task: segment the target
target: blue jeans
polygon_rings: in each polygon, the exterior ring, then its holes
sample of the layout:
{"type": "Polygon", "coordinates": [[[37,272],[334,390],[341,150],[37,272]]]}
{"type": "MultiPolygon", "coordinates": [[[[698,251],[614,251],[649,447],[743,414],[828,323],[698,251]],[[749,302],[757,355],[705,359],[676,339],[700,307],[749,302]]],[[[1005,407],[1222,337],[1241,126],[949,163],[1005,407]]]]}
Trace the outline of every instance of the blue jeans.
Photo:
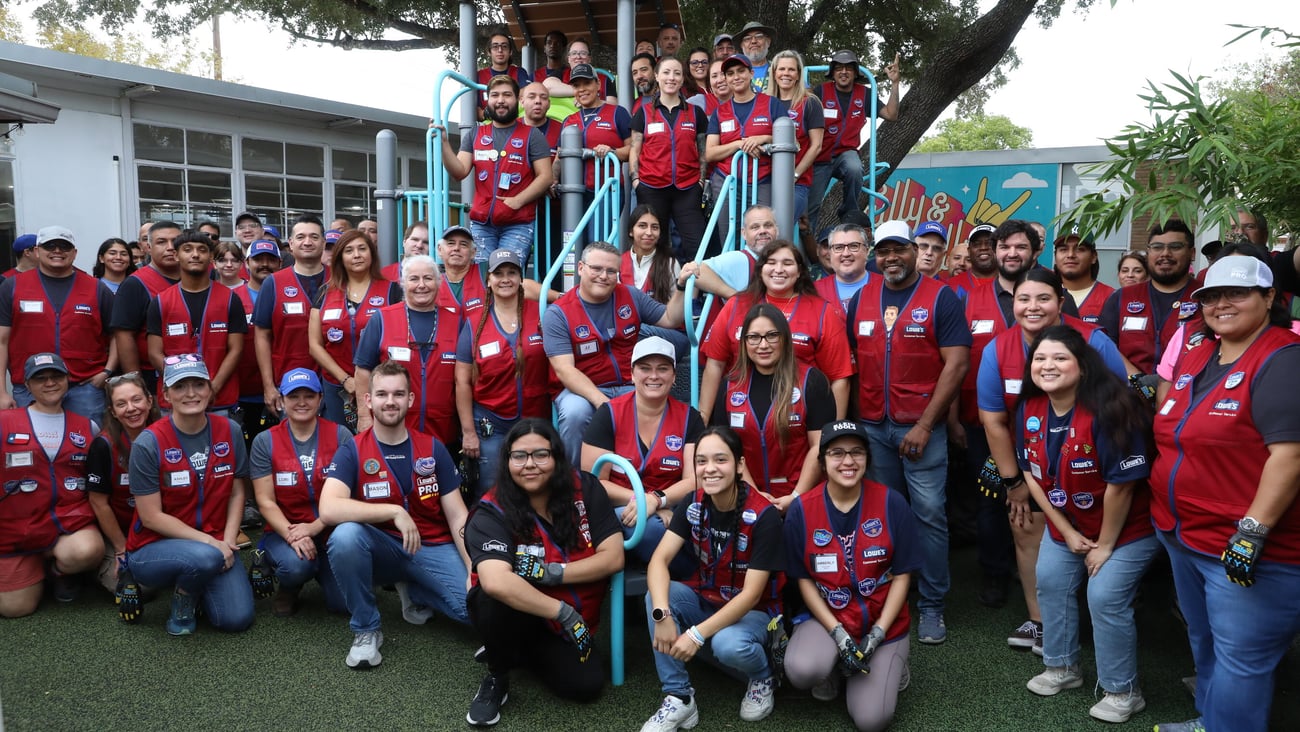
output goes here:
{"type": "MultiPolygon", "coordinates": [[[[769,614],[760,610],[751,610],[734,624],[719,631],[707,640],[697,655],[731,675],[755,682],[774,676],[767,654],[769,614]]],[[[716,609],[706,604],[694,590],[680,582],[671,581],[668,605],[680,634],[692,626],[703,622],[716,613],[716,609]]],[[[655,650],[655,665],[664,693],[688,697],[694,694],[685,663],[655,650]]],[[[647,619],[650,635],[653,641],[655,623],[652,617],[653,602],[648,592],[645,598],[647,619]]]]}
{"type": "Polygon", "coordinates": [[[515,251],[520,257],[526,268],[534,247],[535,222],[507,225],[492,225],[470,221],[470,227],[475,243],[475,262],[486,263],[491,252],[501,248],[515,251]]]}
{"type": "Polygon", "coordinates": [[[913,425],[898,424],[887,419],[879,423],[865,423],[870,439],[871,463],[868,470],[868,478],[901,492],[907,497],[916,519],[925,556],[919,575],[919,610],[943,613],[945,599],[950,583],[948,560],[949,541],[946,515],[947,447],[946,424],[936,423],[919,461],[905,460],[899,456],[898,449],[903,438],[913,425]]]}
{"type": "MultiPolygon", "coordinates": [[[[79,384],[71,385],[63,400],[64,410],[86,417],[102,427],[104,423],[103,417],[106,405],[104,390],[95,388],[90,382],[83,382],[79,384]]],[[[14,384],[13,389],[13,398],[17,406],[21,408],[26,408],[34,402],[34,398],[25,384],[14,384]]]]}
{"type": "Polygon", "coordinates": [[[837,213],[837,220],[842,221],[845,215],[851,211],[862,212],[858,202],[863,183],[864,173],[863,163],[859,152],[855,150],[841,152],[834,156],[831,161],[815,164],[812,187],[810,192],[808,214],[814,235],[818,234],[817,219],[820,215],[820,208],[833,178],[842,182],[846,189],[837,213]]]}
{"type": "MultiPolygon", "coordinates": [[[[571,463],[575,466],[580,464],[581,447],[585,430],[596,410],[587,399],[572,392],[565,388],[555,400],[557,416],[557,428],[569,457],[571,463]]],[[[633,391],[633,385],[598,387],[601,392],[611,399],[615,397],[633,391]]]]}
{"type": "Polygon", "coordinates": [[[222,631],[242,631],[251,626],[254,618],[254,603],[252,591],[244,565],[237,558],[231,568],[223,569],[224,560],[219,549],[200,542],[186,539],[160,539],[127,554],[128,565],[137,580],[143,585],[160,589],[172,586],[196,598],[213,626],[222,631]]]}
{"type": "Polygon", "coordinates": [[[317,556],[315,560],[305,560],[300,558],[295,550],[280,536],[272,531],[266,530],[258,544],[258,548],[264,552],[282,590],[297,591],[313,578],[317,579],[324,594],[327,608],[333,611],[342,611],[347,608],[329,563],[325,542],[319,534],[315,539],[317,556]]]}
{"type": "Polygon", "coordinates": [[[1269,562],[1266,543],[1262,560],[1256,567],[1254,587],[1244,588],[1229,581],[1219,559],[1189,549],[1170,533],[1156,532],[1170,557],[1180,608],[1186,620],[1189,639],[1197,672],[1196,709],[1202,714],[1207,731],[1262,732],[1267,731],[1275,683],[1275,669],[1300,628],[1300,566],[1269,562]]]}
{"type": "Polygon", "coordinates": [[[473,406],[473,416],[475,427],[480,443],[480,455],[478,459],[479,473],[479,481],[477,486],[469,486],[472,492],[472,499],[466,503],[470,505],[495,485],[498,479],[498,472],[502,463],[502,452],[505,446],[505,436],[518,420],[514,419],[504,419],[475,402],[473,406]],[[493,428],[493,436],[485,437],[479,425],[482,419],[489,419],[493,428]]]}
{"type": "MultiPolygon", "coordinates": [[[[647,518],[644,531],[640,542],[629,552],[635,557],[645,563],[649,562],[660,541],[667,532],[667,528],[661,518],[656,514],[647,518]]],[[[621,523],[621,517],[627,505],[619,505],[614,507],[615,516],[620,520],[619,524],[625,539],[630,539],[634,531],[635,526],[626,526],[621,523]]]]}
{"type": "Polygon", "coordinates": [[[802,242],[799,241],[798,234],[798,224],[799,220],[807,211],[809,195],[809,186],[796,184],[794,188],[794,215],[793,219],[794,223],[795,231],[791,232],[788,238],[793,241],[797,241],[802,251],[802,242]]]}
{"type": "Polygon", "coordinates": [[[340,385],[323,380],[322,416],[342,426],[345,421],[343,403],[349,396],[344,388],[340,385]]]}
{"type": "Polygon", "coordinates": [[[369,524],[347,522],[336,526],[327,543],[328,560],[351,616],[350,627],[356,633],[380,629],[380,617],[372,587],[404,581],[411,583],[410,594],[414,603],[429,607],[463,624],[469,624],[466,603],[467,570],[454,543],[422,546],[414,556],[407,554],[400,540],[369,524]]]}
{"type": "Polygon", "coordinates": [[[1044,530],[1037,563],[1037,594],[1043,621],[1043,661],[1048,668],[1077,665],[1080,657],[1078,600],[1077,591],[1086,578],[1088,603],[1092,622],[1098,681],[1105,692],[1126,693],[1137,687],[1137,634],[1132,604],[1140,581],[1159,550],[1159,544],[1152,535],[1116,547],[1095,576],[1088,578],[1084,555],[1074,553],[1044,530]]]}

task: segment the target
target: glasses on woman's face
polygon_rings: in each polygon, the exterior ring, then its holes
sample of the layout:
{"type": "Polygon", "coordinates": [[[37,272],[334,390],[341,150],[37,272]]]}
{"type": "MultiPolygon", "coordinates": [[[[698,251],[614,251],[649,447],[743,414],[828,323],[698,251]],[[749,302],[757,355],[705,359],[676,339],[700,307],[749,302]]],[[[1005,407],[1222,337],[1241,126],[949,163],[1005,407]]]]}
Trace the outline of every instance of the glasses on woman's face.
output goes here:
{"type": "Polygon", "coordinates": [[[770,345],[774,345],[778,343],[780,339],[780,335],[779,331],[770,331],[766,333],[747,333],[744,337],[745,341],[748,345],[755,346],[764,341],[770,345]]]}
{"type": "Polygon", "coordinates": [[[828,449],[825,454],[826,457],[837,460],[841,460],[847,457],[857,460],[865,459],[868,450],[860,447],[851,449],[835,448],[828,449]]]}
{"type": "Polygon", "coordinates": [[[694,66],[707,67],[710,63],[710,59],[701,59],[697,60],[691,60],[688,62],[690,66],[694,66]]]}
{"type": "Polygon", "coordinates": [[[541,465],[549,463],[552,459],[552,451],[549,449],[537,449],[532,451],[514,450],[509,452],[508,457],[511,465],[518,467],[525,466],[530,458],[537,465],[541,465]]]}
{"type": "Polygon", "coordinates": [[[241,264],[241,260],[232,255],[228,255],[216,261],[217,266],[235,267],[241,264]]]}
{"type": "Polygon", "coordinates": [[[1194,299],[1204,307],[1212,307],[1218,304],[1222,300],[1232,304],[1239,304],[1247,300],[1255,290],[1247,287],[1222,287],[1195,294],[1194,299]]]}

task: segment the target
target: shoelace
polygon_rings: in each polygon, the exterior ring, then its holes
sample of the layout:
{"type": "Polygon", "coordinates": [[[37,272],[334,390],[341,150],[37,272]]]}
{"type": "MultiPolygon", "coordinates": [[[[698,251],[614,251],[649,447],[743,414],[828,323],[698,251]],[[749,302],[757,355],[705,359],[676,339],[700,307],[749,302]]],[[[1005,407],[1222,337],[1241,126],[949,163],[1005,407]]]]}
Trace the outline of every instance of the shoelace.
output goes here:
{"type": "Polygon", "coordinates": [[[373,644],[375,633],[371,632],[364,632],[356,635],[354,639],[353,647],[358,647],[366,645],[373,644]]]}

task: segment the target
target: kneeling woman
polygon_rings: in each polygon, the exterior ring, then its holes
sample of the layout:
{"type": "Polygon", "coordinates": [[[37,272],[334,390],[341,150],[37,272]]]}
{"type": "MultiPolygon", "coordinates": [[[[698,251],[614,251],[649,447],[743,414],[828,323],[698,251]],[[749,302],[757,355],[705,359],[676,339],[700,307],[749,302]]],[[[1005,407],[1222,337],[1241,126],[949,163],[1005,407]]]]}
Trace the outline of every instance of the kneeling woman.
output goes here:
{"type": "Polygon", "coordinates": [[[558,434],[548,421],[523,418],[505,437],[503,479],[483,497],[467,523],[465,543],[473,565],[468,603],[471,622],[483,639],[488,670],[466,716],[470,724],[487,727],[499,721],[499,710],[508,698],[510,669],[522,665],[532,669],[557,697],[592,702],[605,684],[602,662],[592,654],[593,637],[610,576],[624,568],[623,538],[608,497],[596,476],[579,472],[570,464],[558,434]]]}
{"type": "Polygon", "coordinates": [[[642,732],[668,732],[696,726],[698,710],[685,664],[699,653],[726,671],[745,676],[749,686],[740,706],[740,718],[750,722],[766,718],[774,708],[775,673],[767,654],[768,625],[780,612],[780,591],[783,556],[780,512],[762,494],[741,480],[743,448],[738,436],[729,428],[716,426],[705,429],[695,446],[694,467],[697,486],[691,499],[679,504],[648,568],[646,601],[657,670],[665,695],[661,708],[642,726],[642,732]],[[670,581],[669,564],[685,546],[697,565],[683,581],[670,581]]]}
{"type": "Polygon", "coordinates": [[[1137,683],[1137,641],[1132,604],[1137,586],[1159,547],[1151,523],[1145,434],[1150,420],[1148,411],[1077,330],[1065,324],[1046,328],[1030,349],[1016,425],[1019,462],[1032,497],[1049,521],[1037,559],[1037,595],[1043,618],[1043,658],[1046,670],[1028,682],[1029,691],[1046,697],[1081,685],[1077,590],[1087,577],[1087,598],[1093,624],[1098,677],[1105,696],[1090,709],[1092,718],[1121,724],[1146,707],[1137,683]]]}
{"type": "Polygon", "coordinates": [[[849,712],[858,730],[882,730],[892,722],[898,695],[911,681],[908,669],[910,617],[906,601],[912,573],[920,570],[923,554],[913,513],[901,493],[866,479],[870,453],[867,430],[855,421],[838,421],[822,428],[819,458],[828,479],[792,504],[784,524],[787,576],[795,581],[812,617],[799,618],[785,657],[786,674],[795,688],[812,689],[813,697],[829,701],[837,695],[840,676],[848,676],[845,693],[849,712]]]}
{"type": "Polygon", "coordinates": [[[253,594],[236,548],[249,472],[241,429],[228,417],[207,417],[206,410],[213,393],[208,369],[197,354],[168,357],[162,378],[164,395],[174,408],[171,416],[146,428],[133,445],[129,465],[129,482],[138,517],[127,538],[127,564],[140,584],[156,588],[175,587],[166,628],[171,635],[190,635],[196,629],[195,606],[199,600],[211,624],[220,630],[241,631],[253,624],[253,594]]]}

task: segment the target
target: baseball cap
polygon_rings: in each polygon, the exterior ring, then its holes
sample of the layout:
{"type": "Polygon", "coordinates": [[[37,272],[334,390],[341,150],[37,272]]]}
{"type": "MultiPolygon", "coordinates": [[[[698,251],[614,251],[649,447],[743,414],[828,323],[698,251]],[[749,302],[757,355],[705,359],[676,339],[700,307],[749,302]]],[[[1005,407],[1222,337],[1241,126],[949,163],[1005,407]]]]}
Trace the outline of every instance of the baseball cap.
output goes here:
{"type": "Polygon", "coordinates": [[[331,246],[337,243],[342,234],[343,233],[336,229],[327,230],[324,235],[325,243],[327,247],[331,246]]]}
{"type": "Polygon", "coordinates": [[[281,259],[281,254],[278,245],[273,241],[265,239],[260,239],[253,242],[248,251],[247,255],[250,259],[258,255],[267,254],[272,255],[277,259],[281,259]]]}
{"type": "Polygon", "coordinates": [[[595,70],[590,64],[581,63],[572,66],[570,73],[570,80],[585,79],[596,81],[597,77],[595,70]]]}
{"type": "Polygon", "coordinates": [[[499,249],[494,251],[489,255],[488,264],[488,272],[493,272],[502,265],[510,264],[516,266],[522,273],[523,267],[520,256],[512,250],[506,249],[499,249]]]}
{"type": "Polygon", "coordinates": [[[1072,239],[1077,240],[1077,245],[1081,247],[1086,247],[1096,252],[1096,246],[1094,241],[1085,238],[1080,234],[1076,232],[1070,232],[1057,237],[1053,243],[1053,248],[1057,248],[1066,245],[1072,239]]]}
{"type": "Polygon", "coordinates": [[[473,236],[471,231],[466,227],[459,225],[450,225],[441,234],[440,238],[445,240],[451,235],[458,232],[473,241],[473,236]]]}
{"type": "Polygon", "coordinates": [[[676,363],[676,350],[672,343],[661,337],[653,336],[639,341],[634,348],[631,361],[634,365],[638,361],[651,356],[662,356],[668,358],[671,362],[676,363]]]}
{"type": "Polygon", "coordinates": [[[251,220],[261,225],[263,222],[259,216],[249,211],[245,211],[238,216],[235,220],[236,225],[246,220],[251,220]]]}
{"type": "Polygon", "coordinates": [[[40,246],[53,241],[64,241],[75,247],[75,238],[72,232],[65,227],[59,226],[48,226],[40,229],[36,237],[35,245],[40,246]]]}
{"type": "Polygon", "coordinates": [[[819,447],[819,456],[824,456],[829,444],[839,438],[847,436],[854,437],[862,441],[865,445],[869,445],[869,439],[868,432],[862,424],[854,420],[840,420],[825,425],[821,431],[819,447]]]}
{"type": "Polygon", "coordinates": [[[968,242],[974,239],[978,234],[985,233],[992,235],[996,232],[996,228],[989,224],[981,224],[972,229],[968,237],[968,242]]]}
{"type": "Polygon", "coordinates": [[[282,395],[287,395],[297,389],[305,388],[317,394],[322,393],[322,388],[320,380],[316,373],[308,369],[299,367],[285,373],[279,385],[279,390],[282,395]]]}
{"type": "Polygon", "coordinates": [[[729,67],[739,64],[744,66],[752,70],[752,63],[748,57],[743,54],[734,54],[722,62],[721,69],[725,71],[729,67]]]}
{"type": "Polygon", "coordinates": [[[24,375],[29,379],[36,374],[48,370],[53,370],[67,375],[68,371],[61,357],[55,353],[44,352],[31,355],[26,359],[24,367],[24,375]]]}
{"type": "Polygon", "coordinates": [[[915,231],[915,237],[919,238],[923,234],[936,234],[946,243],[948,239],[948,233],[946,227],[938,222],[932,221],[928,221],[921,224],[915,231]]]}
{"type": "Polygon", "coordinates": [[[1210,266],[1206,273],[1204,285],[1192,293],[1193,298],[1207,290],[1226,287],[1269,288],[1273,287],[1273,275],[1271,269],[1263,262],[1251,256],[1228,256],[1220,259],[1210,266]]]}
{"type": "Polygon", "coordinates": [[[25,234],[18,237],[13,241],[12,248],[14,253],[21,253],[36,246],[37,238],[36,234],[25,234]]]}
{"type": "Polygon", "coordinates": [[[725,40],[728,41],[732,41],[733,37],[729,34],[723,33],[716,36],[713,41],[713,46],[717,46],[725,40]]]}
{"type": "Polygon", "coordinates": [[[905,221],[898,220],[891,220],[883,223],[876,227],[874,234],[877,247],[889,241],[906,244],[914,244],[910,228],[905,221]]]}
{"type": "Polygon", "coordinates": [[[198,354],[184,354],[166,358],[163,376],[163,383],[165,387],[171,387],[183,380],[191,378],[198,378],[206,380],[211,380],[207,367],[198,354]]]}
{"type": "Polygon", "coordinates": [[[277,227],[268,225],[264,225],[263,227],[266,235],[273,237],[276,239],[280,239],[281,237],[280,231],[277,227]]]}

